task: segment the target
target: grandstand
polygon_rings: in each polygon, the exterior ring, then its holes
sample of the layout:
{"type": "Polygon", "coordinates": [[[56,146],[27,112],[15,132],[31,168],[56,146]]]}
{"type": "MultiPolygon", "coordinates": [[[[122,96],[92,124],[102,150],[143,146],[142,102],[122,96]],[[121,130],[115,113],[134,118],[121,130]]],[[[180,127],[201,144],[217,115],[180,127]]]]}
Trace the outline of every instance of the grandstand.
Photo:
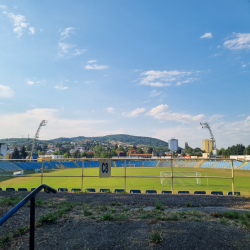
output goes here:
{"type": "MultiPolygon", "coordinates": [[[[126,162],[126,167],[172,167],[170,166],[181,168],[200,168],[231,169],[232,167],[232,162],[229,160],[209,160],[209,161],[201,159],[202,160],[187,160],[183,159],[171,160],[155,159],[147,160],[149,159],[139,160],[132,160],[128,159],[126,162]]],[[[36,162],[32,161],[24,162],[4,161],[0,161],[0,171],[2,171],[29,170],[42,169],[42,162],[36,162]]],[[[51,161],[49,162],[43,162],[43,169],[77,168],[82,167],[82,161],[51,161]]],[[[250,161],[240,162],[242,161],[233,161],[234,169],[245,170],[250,170],[250,161]]],[[[84,160],[84,168],[99,168],[99,161],[91,160],[84,160]]],[[[111,159],[111,167],[125,167],[125,160],[121,160],[111,159]]]]}

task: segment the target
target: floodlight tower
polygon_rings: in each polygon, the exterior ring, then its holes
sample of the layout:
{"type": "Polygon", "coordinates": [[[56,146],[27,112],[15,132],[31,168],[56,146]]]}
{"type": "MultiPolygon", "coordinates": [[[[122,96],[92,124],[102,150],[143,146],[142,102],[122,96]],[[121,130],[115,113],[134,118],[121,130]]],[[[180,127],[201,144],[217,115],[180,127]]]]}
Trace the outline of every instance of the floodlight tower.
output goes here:
{"type": "Polygon", "coordinates": [[[48,121],[46,120],[42,120],[41,123],[40,123],[35,135],[34,139],[33,140],[32,148],[31,153],[31,158],[29,159],[32,159],[32,156],[35,145],[36,140],[39,138],[39,133],[41,129],[42,126],[46,126],[48,121]]]}
{"type": "Polygon", "coordinates": [[[206,122],[202,123],[199,124],[203,127],[201,128],[207,128],[209,130],[212,142],[212,149],[215,150],[216,150],[216,141],[213,134],[211,129],[208,123],[206,122]]]}

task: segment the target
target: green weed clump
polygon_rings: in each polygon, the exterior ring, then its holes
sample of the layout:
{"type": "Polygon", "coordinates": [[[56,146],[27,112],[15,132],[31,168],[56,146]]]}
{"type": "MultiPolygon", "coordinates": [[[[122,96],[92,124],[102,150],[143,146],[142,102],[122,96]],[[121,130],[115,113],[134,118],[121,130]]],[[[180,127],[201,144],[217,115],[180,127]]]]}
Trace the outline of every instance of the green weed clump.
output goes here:
{"type": "Polygon", "coordinates": [[[102,218],[104,220],[114,220],[114,215],[110,213],[105,213],[102,218]]]}
{"type": "Polygon", "coordinates": [[[38,220],[38,222],[39,222],[43,225],[57,224],[55,223],[57,223],[58,215],[57,213],[50,213],[46,215],[42,215],[38,220]]]}
{"type": "Polygon", "coordinates": [[[157,200],[156,199],[155,204],[156,209],[161,210],[163,211],[164,209],[164,205],[160,202],[157,200]]]}
{"type": "Polygon", "coordinates": [[[152,228],[152,233],[150,238],[150,242],[155,244],[159,244],[161,243],[163,239],[161,233],[157,231],[154,231],[152,228]]]}
{"type": "Polygon", "coordinates": [[[85,208],[83,214],[84,212],[84,216],[91,216],[92,215],[92,211],[88,210],[85,208]]]}
{"type": "Polygon", "coordinates": [[[0,199],[0,205],[2,206],[15,205],[19,203],[22,199],[21,197],[13,196],[11,197],[7,197],[0,199]]]}
{"type": "Polygon", "coordinates": [[[191,202],[185,202],[185,206],[188,207],[192,207],[193,206],[191,202]]]}
{"type": "Polygon", "coordinates": [[[111,206],[120,206],[123,205],[119,202],[113,202],[112,201],[111,206]]]}

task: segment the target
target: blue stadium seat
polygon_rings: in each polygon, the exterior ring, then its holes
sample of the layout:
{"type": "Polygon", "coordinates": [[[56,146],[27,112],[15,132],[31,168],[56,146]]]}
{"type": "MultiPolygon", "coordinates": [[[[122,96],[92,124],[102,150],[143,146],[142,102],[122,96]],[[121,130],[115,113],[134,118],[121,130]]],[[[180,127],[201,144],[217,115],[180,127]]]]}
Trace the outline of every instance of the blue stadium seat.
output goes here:
{"type": "Polygon", "coordinates": [[[110,192],[110,189],[100,189],[100,191],[101,193],[110,192]]]}
{"type": "Polygon", "coordinates": [[[158,192],[155,190],[146,190],[146,193],[151,193],[149,194],[156,193],[158,192]]]}
{"type": "Polygon", "coordinates": [[[142,167],[143,163],[143,161],[138,161],[140,160],[136,161],[130,160],[131,161],[127,161],[126,164],[128,166],[129,166],[129,162],[130,162],[130,166],[131,166],[134,167],[132,166],[137,167],[142,167]]]}
{"type": "Polygon", "coordinates": [[[211,195],[223,195],[223,192],[221,191],[213,191],[212,190],[211,195]]]}
{"type": "Polygon", "coordinates": [[[81,192],[81,189],[76,188],[72,188],[71,191],[72,192],[81,192]]]}
{"type": "Polygon", "coordinates": [[[202,163],[200,167],[201,168],[210,168],[217,162],[215,161],[206,161],[202,163]]]}
{"type": "Polygon", "coordinates": [[[33,168],[26,164],[27,163],[21,162],[16,162],[16,164],[24,170],[33,170],[33,168]]]}
{"type": "Polygon", "coordinates": [[[99,167],[99,161],[89,161],[89,163],[91,166],[92,167],[99,167]]]}
{"type": "Polygon", "coordinates": [[[116,161],[116,166],[119,167],[124,167],[125,163],[124,161],[118,161],[120,160],[116,161]]]}
{"type": "Polygon", "coordinates": [[[55,169],[61,169],[59,168],[61,167],[65,167],[59,162],[50,162],[50,163],[53,167],[55,169]],[[59,166],[60,166],[60,167],[59,167],[59,166]]]}
{"type": "Polygon", "coordinates": [[[68,192],[68,189],[66,188],[58,188],[58,192],[68,192]]]}
{"type": "Polygon", "coordinates": [[[115,193],[125,192],[125,189],[115,189],[114,192],[115,193]]]}
{"type": "Polygon", "coordinates": [[[87,192],[95,192],[97,191],[93,188],[88,188],[84,190],[87,192]]]}
{"type": "Polygon", "coordinates": [[[206,194],[206,191],[195,191],[194,194],[206,194]]]}
{"type": "Polygon", "coordinates": [[[5,171],[13,171],[18,170],[20,171],[24,169],[21,168],[17,165],[12,162],[8,161],[9,162],[5,161],[0,161],[0,168],[5,171]]]}
{"type": "MultiPolygon", "coordinates": [[[[241,195],[240,192],[234,192],[234,195],[240,196],[241,195]]],[[[232,192],[228,192],[228,195],[232,195],[232,192]]]]}
{"type": "Polygon", "coordinates": [[[134,189],[130,190],[130,193],[141,193],[141,190],[132,190],[134,189]]]}
{"type": "Polygon", "coordinates": [[[178,194],[189,194],[189,191],[178,191],[178,194]]]}
{"type": "Polygon", "coordinates": [[[153,161],[149,161],[145,160],[144,163],[144,167],[156,167],[158,163],[159,162],[155,160],[153,161]]]}
{"type": "Polygon", "coordinates": [[[244,166],[239,169],[241,170],[250,170],[250,162],[247,162],[244,166]]]}
{"type": "MultiPolygon", "coordinates": [[[[233,162],[234,169],[238,168],[239,167],[243,164],[244,164],[244,162],[236,161],[233,162]]],[[[232,163],[231,163],[225,168],[227,169],[231,169],[232,167],[232,163]]]]}
{"type": "Polygon", "coordinates": [[[38,163],[34,162],[27,162],[26,164],[33,168],[34,169],[40,169],[41,167],[38,163]]]}
{"type": "Polygon", "coordinates": [[[229,164],[229,165],[232,165],[230,164],[229,163],[231,162],[229,161],[218,161],[214,166],[213,168],[224,168],[224,167],[229,164]]]}
{"type": "Polygon", "coordinates": [[[54,169],[54,165],[53,167],[49,162],[43,162],[42,167],[43,165],[43,169],[54,169]]]}
{"type": "Polygon", "coordinates": [[[26,188],[18,188],[18,191],[28,191],[28,189],[26,188]]]}
{"type": "Polygon", "coordinates": [[[172,191],[162,191],[162,194],[172,194],[172,191]]]}
{"type": "Polygon", "coordinates": [[[11,191],[15,191],[15,188],[6,188],[6,191],[10,192],[11,191]]]}
{"type": "Polygon", "coordinates": [[[185,167],[195,168],[196,167],[201,163],[201,161],[195,160],[188,160],[186,164],[185,163],[185,167]]]}
{"type": "Polygon", "coordinates": [[[171,167],[171,160],[167,160],[169,161],[161,161],[160,163],[160,167],[171,167]]]}
{"type": "MultiPolygon", "coordinates": [[[[84,161],[84,168],[89,167],[90,167],[90,166],[87,161],[84,161]]],[[[82,167],[82,163],[83,162],[79,161],[77,162],[76,163],[80,166],[78,167],[82,167]]]]}
{"type": "Polygon", "coordinates": [[[177,161],[173,161],[173,167],[182,167],[188,162],[185,160],[175,160],[177,161]]]}
{"type": "Polygon", "coordinates": [[[66,162],[62,162],[63,165],[67,168],[77,168],[76,164],[74,162],[70,161],[66,162]]]}

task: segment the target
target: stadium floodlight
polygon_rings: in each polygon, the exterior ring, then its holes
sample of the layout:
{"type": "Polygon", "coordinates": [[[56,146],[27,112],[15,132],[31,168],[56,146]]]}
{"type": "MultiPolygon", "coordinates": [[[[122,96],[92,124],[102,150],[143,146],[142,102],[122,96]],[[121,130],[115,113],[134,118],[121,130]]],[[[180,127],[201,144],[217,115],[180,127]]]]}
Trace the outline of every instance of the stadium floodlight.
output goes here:
{"type": "Polygon", "coordinates": [[[215,150],[216,150],[216,141],[213,134],[211,129],[208,123],[206,122],[202,123],[199,124],[203,127],[201,128],[207,128],[209,130],[212,142],[212,149],[215,150]]]}
{"type": "Polygon", "coordinates": [[[46,126],[48,122],[47,120],[42,120],[41,123],[40,123],[35,135],[35,137],[34,137],[32,146],[31,155],[30,159],[32,159],[33,152],[35,145],[36,140],[39,138],[39,133],[41,129],[42,126],[46,126]]]}

